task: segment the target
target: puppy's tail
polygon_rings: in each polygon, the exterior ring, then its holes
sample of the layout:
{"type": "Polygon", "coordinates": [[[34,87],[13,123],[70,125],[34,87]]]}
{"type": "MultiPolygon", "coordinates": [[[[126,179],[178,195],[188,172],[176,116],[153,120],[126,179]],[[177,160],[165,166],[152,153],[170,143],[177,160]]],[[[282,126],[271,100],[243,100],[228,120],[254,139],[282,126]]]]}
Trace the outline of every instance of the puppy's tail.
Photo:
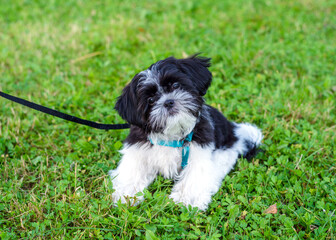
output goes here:
{"type": "Polygon", "coordinates": [[[237,150],[239,153],[239,157],[243,156],[245,158],[248,160],[252,159],[258,152],[258,147],[261,143],[263,136],[261,130],[257,127],[251,124],[246,123],[242,123],[240,124],[236,124],[235,135],[238,139],[238,141],[235,146],[237,150]]]}

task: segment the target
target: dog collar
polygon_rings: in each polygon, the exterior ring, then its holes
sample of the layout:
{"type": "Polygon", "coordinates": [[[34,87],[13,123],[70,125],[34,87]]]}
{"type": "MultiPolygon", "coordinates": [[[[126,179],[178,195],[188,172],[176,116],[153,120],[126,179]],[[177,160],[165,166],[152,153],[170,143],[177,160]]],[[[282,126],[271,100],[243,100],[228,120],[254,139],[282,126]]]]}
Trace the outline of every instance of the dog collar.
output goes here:
{"type": "Polygon", "coordinates": [[[155,143],[150,138],[149,140],[153,145],[157,145],[171,147],[178,148],[182,147],[182,159],[181,166],[183,170],[186,166],[187,166],[188,162],[190,147],[190,143],[192,139],[193,133],[193,131],[192,131],[184,138],[186,139],[180,140],[168,141],[160,140],[155,143]]]}

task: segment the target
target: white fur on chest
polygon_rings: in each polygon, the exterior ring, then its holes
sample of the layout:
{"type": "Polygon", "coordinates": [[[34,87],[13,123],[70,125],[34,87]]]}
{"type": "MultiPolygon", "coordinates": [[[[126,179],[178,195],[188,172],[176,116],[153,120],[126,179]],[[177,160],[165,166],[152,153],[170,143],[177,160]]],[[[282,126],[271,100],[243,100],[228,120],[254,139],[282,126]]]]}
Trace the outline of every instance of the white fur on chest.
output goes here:
{"type": "Polygon", "coordinates": [[[182,152],[182,148],[178,148],[156,145],[150,146],[150,143],[140,145],[138,144],[130,146],[125,146],[125,148],[120,152],[125,155],[127,152],[127,155],[135,159],[141,164],[150,168],[157,174],[161,174],[163,177],[171,179],[172,178],[176,178],[181,170],[182,152]]]}

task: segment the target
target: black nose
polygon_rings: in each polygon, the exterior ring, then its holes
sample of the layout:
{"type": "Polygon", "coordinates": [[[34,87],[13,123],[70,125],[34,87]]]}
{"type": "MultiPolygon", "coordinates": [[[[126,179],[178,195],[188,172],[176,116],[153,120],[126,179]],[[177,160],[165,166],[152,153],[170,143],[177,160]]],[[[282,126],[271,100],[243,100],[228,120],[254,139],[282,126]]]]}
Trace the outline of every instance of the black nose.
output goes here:
{"type": "Polygon", "coordinates": [[[174,105],[174,100],[173,99],[169,99],[164,102],[164,106],[169,109],[173,107],[174,105]]]}

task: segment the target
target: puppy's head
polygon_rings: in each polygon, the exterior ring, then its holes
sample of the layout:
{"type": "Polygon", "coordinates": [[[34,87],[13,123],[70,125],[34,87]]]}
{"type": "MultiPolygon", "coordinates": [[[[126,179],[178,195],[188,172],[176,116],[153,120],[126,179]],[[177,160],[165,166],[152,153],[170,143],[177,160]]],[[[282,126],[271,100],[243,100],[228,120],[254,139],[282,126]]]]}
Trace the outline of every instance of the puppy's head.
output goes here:
{"type": "Polygon", "coordinates": [[[151,66],[146,70],[136,74],[132,80],[124,89],[122,94],[118,99],[115,108],[126,121],[143,129],[148,133],[161,133],[171,135],[182,136],[189,133],[194,127],[199,116],[202,106],[204,102],[203,98],[212,80],[212,76],[208,68],[210,65],[210,58],[204,58],[196,55],[189,58],[183,59],[176,59],[172,57],[159,61],[151,66]]]}

